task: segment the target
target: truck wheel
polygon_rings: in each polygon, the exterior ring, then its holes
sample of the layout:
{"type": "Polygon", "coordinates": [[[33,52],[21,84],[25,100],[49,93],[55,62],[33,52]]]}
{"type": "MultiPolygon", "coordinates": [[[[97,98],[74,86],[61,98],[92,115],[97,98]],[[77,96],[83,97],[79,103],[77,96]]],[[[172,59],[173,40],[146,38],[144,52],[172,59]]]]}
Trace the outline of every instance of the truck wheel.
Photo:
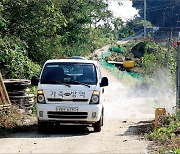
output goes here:
{"type": "Polygon", "coordinates": [[[39,133],[43,133],[47,132],[47,122],[38,120],[38,131],[39,133]]]}
{"type": "Polygon", "coordinates": [[[103,120],[102,116],[99,121],[97,121],[94,125],[94,132],[100,132],[101,130],[102,125],[103,121],[103,120]]]}

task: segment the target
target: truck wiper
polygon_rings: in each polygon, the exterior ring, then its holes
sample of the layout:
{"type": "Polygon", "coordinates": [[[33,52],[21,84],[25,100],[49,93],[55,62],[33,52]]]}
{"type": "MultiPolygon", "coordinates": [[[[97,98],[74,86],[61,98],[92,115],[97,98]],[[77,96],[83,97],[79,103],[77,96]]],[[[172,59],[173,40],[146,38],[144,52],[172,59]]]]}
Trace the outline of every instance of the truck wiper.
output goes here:
{"type": "Polygon", "coordinates": [[[81,82],[75,81],[70,81],[66,83],[77,84],[86,86],[90,88],[91,87],[87,84],[81,82]]]}
{"type": "Polygon", "coordinates": [[[60,84],[70,87],[70,85],[63,82],[55,81],[43,81],[42,84],[60,84]]]}

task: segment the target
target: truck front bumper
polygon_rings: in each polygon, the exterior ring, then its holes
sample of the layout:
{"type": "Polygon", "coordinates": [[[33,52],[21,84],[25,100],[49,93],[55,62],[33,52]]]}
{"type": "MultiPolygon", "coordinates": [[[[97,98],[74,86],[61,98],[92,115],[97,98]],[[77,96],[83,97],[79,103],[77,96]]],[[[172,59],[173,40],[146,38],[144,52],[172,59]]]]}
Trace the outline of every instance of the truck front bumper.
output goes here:
{"type": "Polygon", "coordinates": [[[81,105],[83,104],[78,105],[74,104],[37,104],[37,109],[38,119],[41,121],[54,121],[64,123],[68,122],[73,123],[94,123],[100,120],[101,114],[102,116],[102,111],[103,107],[102,104],[89,104],[81,105]]]}

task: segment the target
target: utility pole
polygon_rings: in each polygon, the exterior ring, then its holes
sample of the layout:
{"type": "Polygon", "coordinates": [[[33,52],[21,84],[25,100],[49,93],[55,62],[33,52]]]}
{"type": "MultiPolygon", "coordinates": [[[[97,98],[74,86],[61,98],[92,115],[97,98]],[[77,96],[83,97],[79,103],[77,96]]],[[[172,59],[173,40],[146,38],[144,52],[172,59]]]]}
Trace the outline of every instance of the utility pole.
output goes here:
{"type": "Polygon", "coordinates": [[[166,56],[167,65],[167,69],[168,69],[169,63],[169,53],[171,45],[172,35],[173,29],[172,26],[169,32],[169,35],[168,44],[166,56]]]}
{"type": "MultiPolygon", "coordinates": [[[[106,0],[107,6],[107,12],[108,10],[108,4],[109,6],[108,0],[106,0]]],[[[107,23],[109,26],[109,20],[107,16],[107,23]]]]}
{"type": "Polygon", "coordinates": [[[177,82],[176,80],[177,84],[176,99],[176,108],[179,109],[180,109],[180,41],[177,41],[178,52],[177,65],[176,74],[177,82]]]}
{"type": "Polygon", "coordinates": [[[146,14],[147,10],[146,9],[147,5],[146,0],[144,0],[144,37],[145,39],[147,34],[146,29],[147,29],[146,26],[146,14]]]}

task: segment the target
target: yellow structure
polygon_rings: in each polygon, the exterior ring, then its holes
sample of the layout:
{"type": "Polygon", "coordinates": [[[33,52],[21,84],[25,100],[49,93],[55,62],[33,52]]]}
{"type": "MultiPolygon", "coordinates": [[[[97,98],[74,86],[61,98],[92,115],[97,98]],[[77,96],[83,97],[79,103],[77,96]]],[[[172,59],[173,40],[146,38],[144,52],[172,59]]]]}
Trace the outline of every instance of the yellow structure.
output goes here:
{"type": "Polygon", "coordinates": [[[157,128],[162,121],[163,120],[163,116],[167,115],[166,114],[166,109],[164,108],[156,108],[155,113],[155,128],[157,128]]]}
{"type": "Polygon", "coordinates": [[[135,66],[135,62],[131,60],[124,60],[123,63],[123,67],[126,68],[133,68],[135,66]]]}

